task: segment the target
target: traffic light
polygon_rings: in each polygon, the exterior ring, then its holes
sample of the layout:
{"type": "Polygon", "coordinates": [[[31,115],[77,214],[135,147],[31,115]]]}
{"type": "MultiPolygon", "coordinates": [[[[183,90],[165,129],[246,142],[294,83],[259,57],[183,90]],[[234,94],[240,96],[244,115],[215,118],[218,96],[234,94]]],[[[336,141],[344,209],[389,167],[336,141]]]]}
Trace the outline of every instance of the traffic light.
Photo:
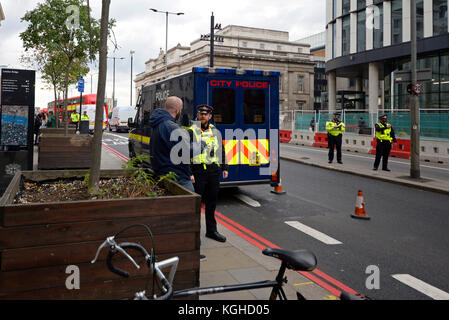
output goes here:
{"type": "Polygon", "coordinates": [[[407,93],[409,94],[413,94],[413,88],[412,84],[408,84],[407,87],[407,93]]]}

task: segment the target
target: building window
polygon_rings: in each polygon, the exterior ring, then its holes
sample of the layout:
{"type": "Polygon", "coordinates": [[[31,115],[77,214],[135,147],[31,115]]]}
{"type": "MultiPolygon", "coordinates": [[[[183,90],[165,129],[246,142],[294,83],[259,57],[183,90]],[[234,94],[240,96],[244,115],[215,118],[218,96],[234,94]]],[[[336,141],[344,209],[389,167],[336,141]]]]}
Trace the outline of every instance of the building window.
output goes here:
{"type": "Polygon", "coordinates": [[[366,0],[357,0],[357,8],[358,10],[362,9],[366,7],[366,0]]]}
{"type": "Polygon", "coordinates": [[[247,48],[247,43],[248,42],[244,41],[243,40],[242,45],[243,48],[247,48]]]}
{"type": "Polygon", "coordinates": [[[337,56],[337,36],[336,23],[334,23],[333,25],[332,23],[333,35],[333,39],[332,44],[333,46],[332,51],[333,49],[332,55],[333,53],[333,58],[336,58],[337,56]]]}
{"type": "Polygon", "coordinates": [[[392,33],[392,45],[396,44],[400,44],[402,41],[402,0],[393,0],[391,5],[392,33]]]}
{"type": "Polygon", "coordinates": [[[282,51],[282,46],[281,45],[277,45],[277,49],[278,51],[282,51]]]}
{"type": "Polygon", "coordinates": [[[375,49],[382,48],[383,46],[383,24],[384,20],[383,13],[383,4],[379,4],[377,5],[376,5],[379,10],[379,16],[378,20],[379,24],[377,29],[375,25],[374,31],[374,35],[373,33],[374,38],[374,42],[373,44],[375,49]]]}
{"type": "Polygon", "coordinates": [[[416,32],[417,30],[417,39],[423,39],[424,37],[424,1],[422,0],[416,0],[416,4],[417,26],[416,32]]]}
{"type": "Polygon", "coordinates": [[[301,101],[297,101],[297,110],[302,111],[304,106],[304,102],[301,101]]]}
{"type": "Polygon", "coordinates": [[[348,55],[350,51],[350,16],[347,16],[342,19],[342,25],[343,23],[342,30],[342,55],[348,55]]]}
{"type": "Polygon", "coordinates": [[[333,0],[333,19],[336,19],[337,17],[337,0],[333,0]]]}
{"type": "Polygon", "coordinates": [[[304,77],[302,76],[298,76],[298,92],[302,93],[303,91],[304,93],[304,77]]]}
{"type": "Polygon", "coordinates": [[[448,4],[447,0],[433,0],[433,24],[434,36],[446,34],[448,33],[448,4]]]}
{"type": "Polygon", "coordinates": [[[366,11],[365,10],[361,11],[357,14],[357,52],[362,52],[366,50],[366,11]]]}
{"type": "Polygon", "coordinates": [[[351,2],[351,0],[342,0],[342,14],[344,15],[350,12],[351,2]]]}
{"type": "Polygon", "coordinates": [[[298,53],[303,53],[303,51],[301,47],[298,48],[298,53]]]}
{"type": "Polygon", "coordinates": [[[260,43],[260,49],[265,49],[265,44],[264,43],[260,43]]]}

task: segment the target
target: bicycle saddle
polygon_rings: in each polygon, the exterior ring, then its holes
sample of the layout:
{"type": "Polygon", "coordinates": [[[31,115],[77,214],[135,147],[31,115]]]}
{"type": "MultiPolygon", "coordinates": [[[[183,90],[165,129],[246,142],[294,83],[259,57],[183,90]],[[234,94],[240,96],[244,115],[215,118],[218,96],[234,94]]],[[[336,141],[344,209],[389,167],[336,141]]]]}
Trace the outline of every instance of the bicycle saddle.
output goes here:
{"type": "Polygon", "coordinates": [[[299,250],[291,251],[279,249],[269,248],[263,249],[263,254],[269,256],[274,257],[279,259],[287,264],[287,268],[292,269],[296,271],[311,271],[315,269],[317,265],[317,260],[315,255],[311,251],[305,250],[299,250]]]}

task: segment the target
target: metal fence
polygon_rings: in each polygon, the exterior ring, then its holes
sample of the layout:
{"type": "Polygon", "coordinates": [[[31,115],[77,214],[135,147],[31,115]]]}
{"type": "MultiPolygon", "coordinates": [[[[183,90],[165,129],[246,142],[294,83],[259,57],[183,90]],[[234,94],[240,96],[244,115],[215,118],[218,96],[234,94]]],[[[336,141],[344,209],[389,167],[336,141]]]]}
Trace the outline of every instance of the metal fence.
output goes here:
{"type": "MultiPolygon", "coordinates": [[[[378,120],[379,115],[386,114],[388,118],[388,122],[392,125],[398,138],[410,138],[410,110],[389,110],[380,110],[375,113],[370,113],[364,110],[343,110],[341,118],[346,126],[346,133],[353,134],[375,135],[374,127],[378,120]]],[[[304,111],[295,110],[291,111],[282,111],[280,115],[280,126],[281,130],[299,130],[314,131],[322,133],[326,133],[326,122],[333,118],[333,114],[326,111],[304,111]]],[[[421,137],[436,140],[449,140],[449,109],[420,109],[420,127],[421,137]]]]}

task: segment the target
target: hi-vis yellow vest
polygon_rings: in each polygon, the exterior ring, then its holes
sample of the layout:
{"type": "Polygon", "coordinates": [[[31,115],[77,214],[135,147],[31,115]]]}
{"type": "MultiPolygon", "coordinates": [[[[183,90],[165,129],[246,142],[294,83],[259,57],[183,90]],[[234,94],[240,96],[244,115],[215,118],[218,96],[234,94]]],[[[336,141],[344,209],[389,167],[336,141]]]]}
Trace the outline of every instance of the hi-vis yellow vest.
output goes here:
{"type": "Polygon", "coordinates": [[[388,124],[377,123],[377,124],[381,129],[383,128],[387,128],[382,132],[376,132],[376,138],[380,140],[386,140],[390,142],[392,142],[391,131],[391,124],[389,129],[386,127],[390,125],[387,123],[388,124]]]}
{"type": "Polygon", "coordinates": [[[205,165],[214,163],[219,164],[220,161],[218,157],[218,151],[220,146],[218,139],[214,134],[213,130],[215,127],[210,123],[208,130],[203,131],[195,124],[188,128],[192,130],[195,137],[195,142],[198,143],[204,142],[207,147],[203,148],[202,152],[193,156],[191,160],[193,164],[201,164],[205,165]]]}
{"type": "Polygon", "coordinates": [[[89,116],[87,115],[82,115],[81,118],[82,121],[88,121],[89,120],[89,116]]]}
{"type": "Polygon", "coordinates": [[[327,123],[326,121],[326,128],[327,132],[333,136],[338,136],[344,132],[345,132],[345,125],[342,121],[338,124],[336,122],[332,121],[328,121],[327,123]],[[341,125],[341,127],[336,129],[333,128],[339,126],[339,125],[341,125]]]}
{"type": "Polygon", "coordinates": [[[79,122],[80,117],[78,113],[74,112],[76,113],[72,113],[71,116],[72,123],[73,122],[79,122]]]}

